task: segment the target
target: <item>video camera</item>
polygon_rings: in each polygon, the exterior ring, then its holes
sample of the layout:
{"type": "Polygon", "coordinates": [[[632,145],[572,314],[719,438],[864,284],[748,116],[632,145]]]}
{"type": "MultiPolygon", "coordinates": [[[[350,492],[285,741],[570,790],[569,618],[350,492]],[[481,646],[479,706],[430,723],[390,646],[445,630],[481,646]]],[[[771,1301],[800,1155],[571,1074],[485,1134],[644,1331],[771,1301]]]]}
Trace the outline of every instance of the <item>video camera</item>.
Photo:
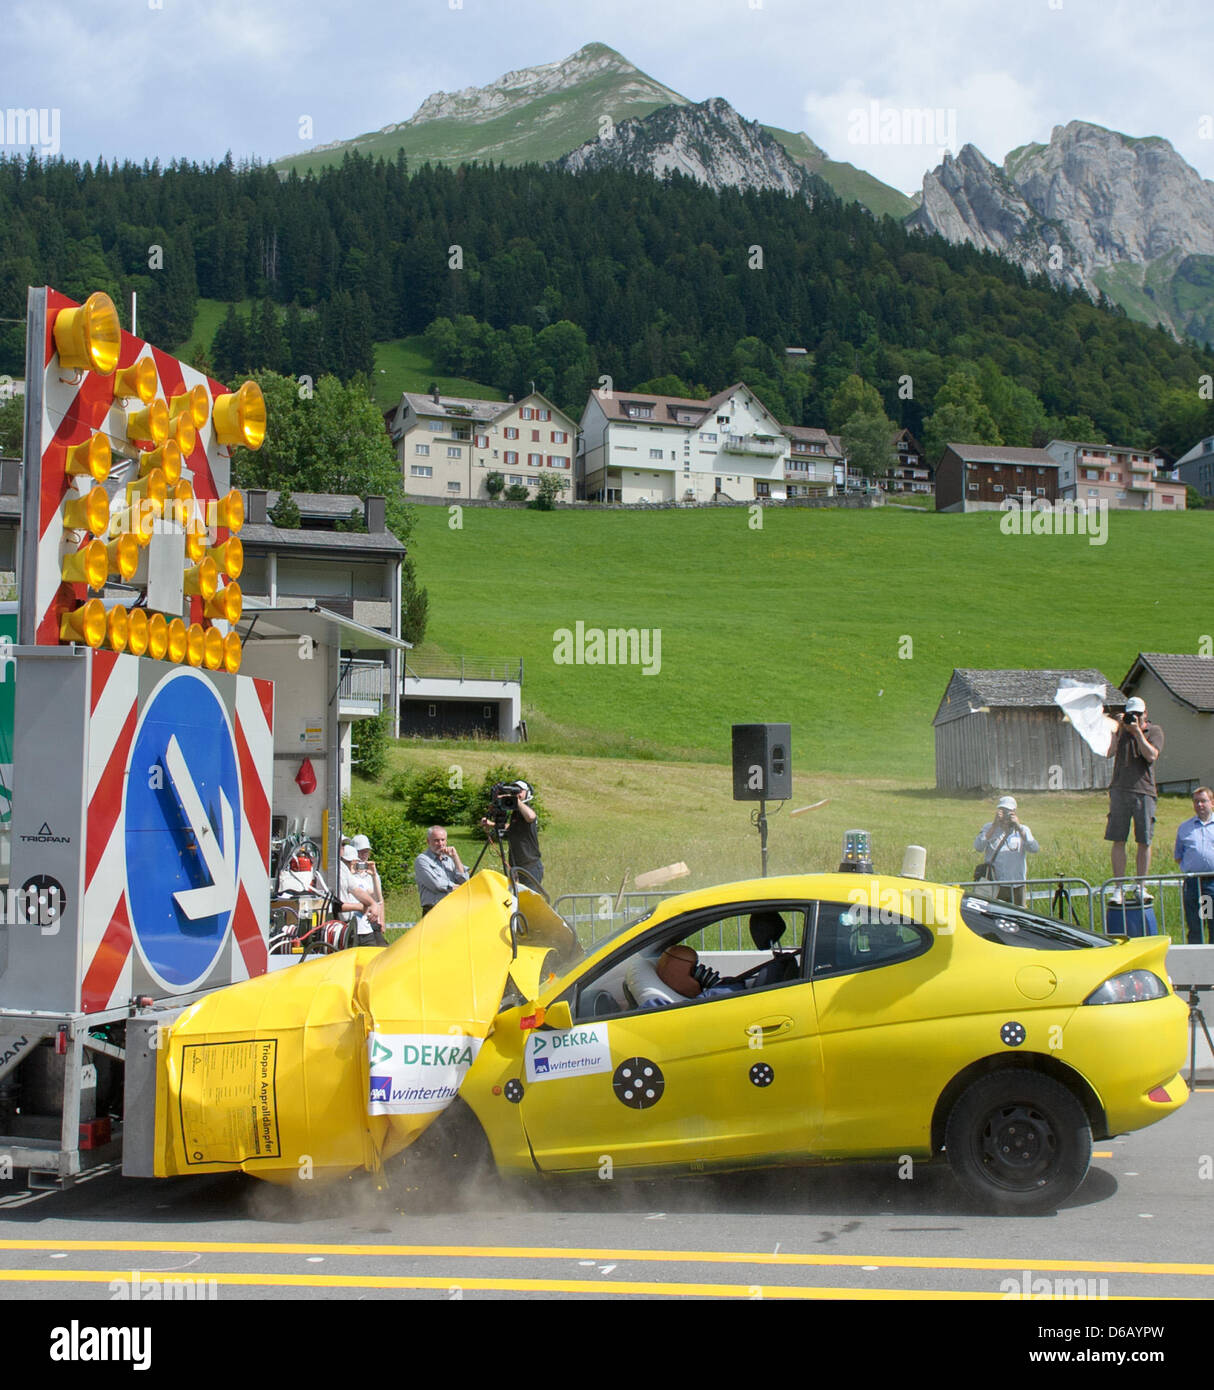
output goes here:
{"type": "Polygon", "coordinates": [[[499,783],[494,784],[491,790],[491,814],[496,831],[500,834],[505,830],[509,816],[517,807],[524,789],[519,782],[499,783]]]}

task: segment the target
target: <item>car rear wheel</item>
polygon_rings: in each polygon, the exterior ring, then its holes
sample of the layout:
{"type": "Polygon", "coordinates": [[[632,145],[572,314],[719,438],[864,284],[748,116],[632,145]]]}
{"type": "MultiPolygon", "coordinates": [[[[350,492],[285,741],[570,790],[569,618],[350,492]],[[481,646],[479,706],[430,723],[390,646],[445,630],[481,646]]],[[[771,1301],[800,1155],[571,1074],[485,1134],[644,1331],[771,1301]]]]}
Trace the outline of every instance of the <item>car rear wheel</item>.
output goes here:
{"type": "Polygon", "coordinates": [[[1054,1209],[1075,1191],[1086,1176],[1091,1154],[1091,1132],[1087,1115],[1078,1100],[1058,1081],[1027,1069],[1008,1069],[981,1078],[964,1091],[953,1107],[946,1124],[945,1147],[950,1166],[963,1188],[985,1206],[1000,1212],[1023,1213],[1054,1209]]]}

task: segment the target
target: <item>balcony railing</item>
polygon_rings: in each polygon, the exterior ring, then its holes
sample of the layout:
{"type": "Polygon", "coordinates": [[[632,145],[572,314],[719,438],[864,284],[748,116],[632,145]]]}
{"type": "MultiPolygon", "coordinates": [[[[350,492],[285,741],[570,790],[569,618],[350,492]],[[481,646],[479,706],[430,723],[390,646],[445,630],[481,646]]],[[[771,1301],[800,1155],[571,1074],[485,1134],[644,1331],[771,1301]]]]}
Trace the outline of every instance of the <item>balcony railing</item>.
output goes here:
{"type": "Polygon", "coordinates": [[[343,664],[339,687],[339,699],[348,701],[376,703],[381,710],[391,697],[391,672],[389,667],[379,662],[354,660],[343,664]]]}
{"type": "Polygon", "coordinates": [[[774,457],[784,452],[786,445],[783,441],[752,435],[737,435],[729,434],[724,436],[722,447],[723,452],[751,454],[774,457]]]}
{"type": "Polygon", "coordinates": [[[407,657],[405,668],[405,681],[425,679],[473,680],[522,683],[523,659],[501,658],[497,659],[431,654],[414,650],[407,657]]]}

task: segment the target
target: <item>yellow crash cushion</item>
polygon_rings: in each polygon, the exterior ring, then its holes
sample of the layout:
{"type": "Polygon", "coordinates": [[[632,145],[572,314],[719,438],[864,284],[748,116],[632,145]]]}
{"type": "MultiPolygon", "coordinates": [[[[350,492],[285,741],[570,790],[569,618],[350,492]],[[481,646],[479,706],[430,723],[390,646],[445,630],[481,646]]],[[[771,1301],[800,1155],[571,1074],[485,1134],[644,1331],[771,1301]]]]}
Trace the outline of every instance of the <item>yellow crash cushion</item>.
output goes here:
{"type": "MultiPolygon", "coordinates": [[[[417,1137],[451,1100],[498,1012],[514,957],[510,929],[513,900],[505,877],[487,870],[456,890],[387,949],[358,948],[309,961],[217,991],[190,1007],[166,1031],[158,1057],[155,1172],[159,1176],[240,1169],[279,1184],[338,1177],[358,1168],[374,1169],[417,1137]]],[[[534,990],[540,967],[553,950],[565,961],[577,947],[571,931],[536,894],[527,894],[517,970],[534,990]]]]}

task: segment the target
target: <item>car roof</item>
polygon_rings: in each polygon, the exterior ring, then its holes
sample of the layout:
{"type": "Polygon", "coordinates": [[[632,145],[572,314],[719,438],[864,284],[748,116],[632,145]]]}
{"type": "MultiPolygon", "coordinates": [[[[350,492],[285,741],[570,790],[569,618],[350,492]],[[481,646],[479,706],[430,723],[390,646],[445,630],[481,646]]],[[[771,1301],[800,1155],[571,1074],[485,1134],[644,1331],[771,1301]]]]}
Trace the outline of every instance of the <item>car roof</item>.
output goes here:
{"type": "Polygon", "coordinates": [[[954,886],[900,876],[833,872],[740,880],[680,894],[661,900],[647,920],[658,921],[691,911],[739,903],[755,903],[796,899],[822,899],[830,901],[850,901],[859,893],[867,902],[874,894],[941,891],[952,892],[958,891],[954,886]]]}

